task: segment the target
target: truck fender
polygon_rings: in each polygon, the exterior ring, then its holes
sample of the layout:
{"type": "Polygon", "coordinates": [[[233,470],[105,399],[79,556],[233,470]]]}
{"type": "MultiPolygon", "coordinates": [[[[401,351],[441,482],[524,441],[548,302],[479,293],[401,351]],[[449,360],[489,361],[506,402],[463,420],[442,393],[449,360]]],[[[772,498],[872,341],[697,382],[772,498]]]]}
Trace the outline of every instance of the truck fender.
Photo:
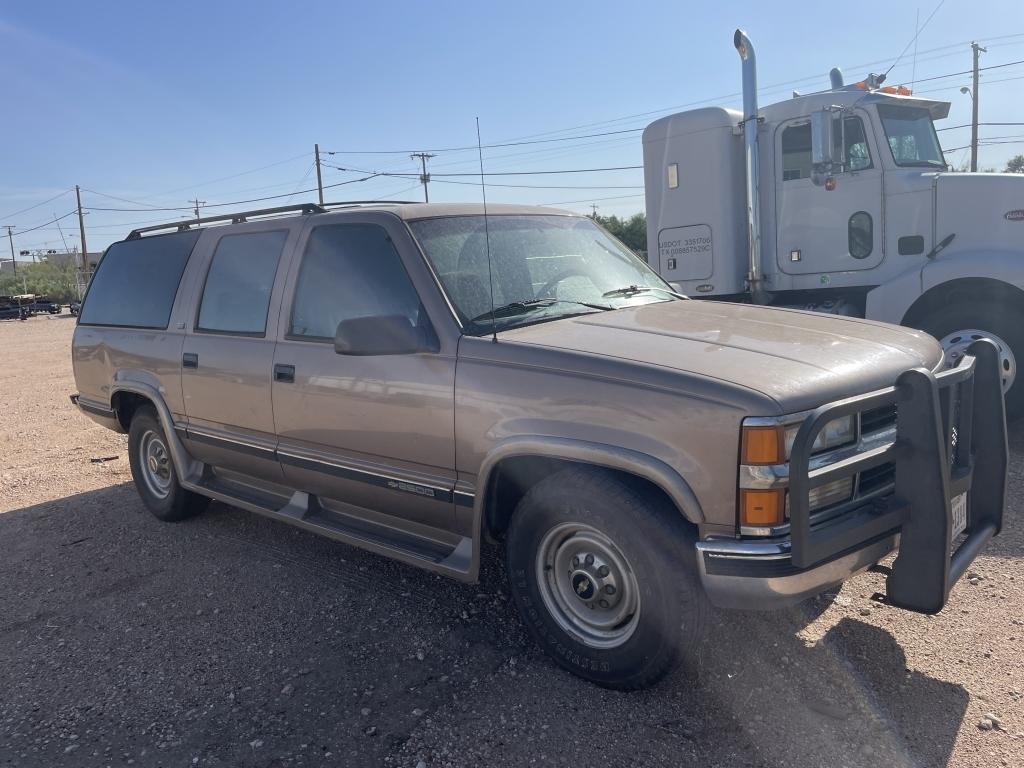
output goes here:
{"type": "Polygon", "coordinates": [[[659,459],[640,452],[616,446],[579,440],[537,435],[510,437],[496,444],[483,460],[477,479],[477,490],[474,501],[475,532],[481,532],[490,484],[495,471],[502,460],[513,457],[526,456],[564,460],[622,471],[646,479],[665,492],[687,521],[699,525],[705,521],[699,501],[686,481],[675,469],[659,459]]]}
{"type": "Polygon", "coordinates": [[[189,454],[179,439],[171,412],[159,390],[159,385],[154,383],[151,375],[143,374],[137,378],[128,373],[120,372],[111,388],[111,405],[112,407],[117,393],[124,392],[140,395],[152,403],[160,421],[179,480],[185,487],[194,488],[202,476],[203,465],[189,454]]]}
{"type": "Polygon", "coordinates": [[[915,265],[868,292],[866,298],[865,316],[867,319],[900,324],[912,304],[922,294],[922,265],[915,265]]]}

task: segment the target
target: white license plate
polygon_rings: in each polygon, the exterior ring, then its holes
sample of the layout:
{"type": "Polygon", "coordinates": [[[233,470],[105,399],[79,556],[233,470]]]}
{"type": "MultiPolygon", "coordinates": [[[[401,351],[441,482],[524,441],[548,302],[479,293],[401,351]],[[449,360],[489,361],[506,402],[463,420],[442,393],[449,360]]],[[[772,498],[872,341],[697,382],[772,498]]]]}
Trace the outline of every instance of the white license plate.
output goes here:
{"type": "Polygon", "coordinates": [[[951,540],[955,540],[958,536],[964,532],[967,526],[967,493],[965,492],[951,499],[952,521],[951,540]]]}

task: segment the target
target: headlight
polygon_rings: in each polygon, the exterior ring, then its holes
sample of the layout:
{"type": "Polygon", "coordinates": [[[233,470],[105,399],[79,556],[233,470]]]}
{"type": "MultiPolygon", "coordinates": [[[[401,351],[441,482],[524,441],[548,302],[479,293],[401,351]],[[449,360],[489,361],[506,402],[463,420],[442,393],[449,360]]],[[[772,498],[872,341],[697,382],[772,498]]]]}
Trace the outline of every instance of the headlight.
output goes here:
{"type": "MultiPolygon", "coordinates": [[[[856,418],[852,415],[830,421],[823,426],[816,437],[811,450],[812,455],[818,453],[847,444],[853,443],[856,437],[856,418]]],[[[797,434],[803,422],[786,427],[784,441],[786,458],[789,458],[797,434]]]]}

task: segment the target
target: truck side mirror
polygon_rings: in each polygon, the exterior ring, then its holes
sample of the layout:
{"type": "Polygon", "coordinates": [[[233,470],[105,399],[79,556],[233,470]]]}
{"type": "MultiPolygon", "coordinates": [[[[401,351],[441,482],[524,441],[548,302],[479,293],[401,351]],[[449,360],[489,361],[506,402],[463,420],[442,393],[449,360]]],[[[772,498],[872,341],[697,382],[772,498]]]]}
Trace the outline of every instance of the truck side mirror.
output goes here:
{"type": "Polygon", "coordinates": [[[819,186],[823,185],[827,177],[832,174],[835,163],[834,154],[834,124],[831,110],[823,109],[811,114],[811,149],[812,171],[811,177],[814,183],[819,186]]]}

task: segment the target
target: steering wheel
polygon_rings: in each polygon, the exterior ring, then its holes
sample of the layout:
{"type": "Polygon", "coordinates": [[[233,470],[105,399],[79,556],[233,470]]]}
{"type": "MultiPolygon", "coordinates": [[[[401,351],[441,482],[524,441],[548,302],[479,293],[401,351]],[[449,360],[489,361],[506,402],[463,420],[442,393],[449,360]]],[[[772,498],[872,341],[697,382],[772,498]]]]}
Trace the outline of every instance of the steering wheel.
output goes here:
{"type": "Polygon", "coordinates": [[[553,297],[553,292],[559,283],[571,277],[578,276],[589,277],[588,273],[578,268],[570,267],[558,273],[540,288],[536,295],[537,298],[542,298],[553,297]]]}

